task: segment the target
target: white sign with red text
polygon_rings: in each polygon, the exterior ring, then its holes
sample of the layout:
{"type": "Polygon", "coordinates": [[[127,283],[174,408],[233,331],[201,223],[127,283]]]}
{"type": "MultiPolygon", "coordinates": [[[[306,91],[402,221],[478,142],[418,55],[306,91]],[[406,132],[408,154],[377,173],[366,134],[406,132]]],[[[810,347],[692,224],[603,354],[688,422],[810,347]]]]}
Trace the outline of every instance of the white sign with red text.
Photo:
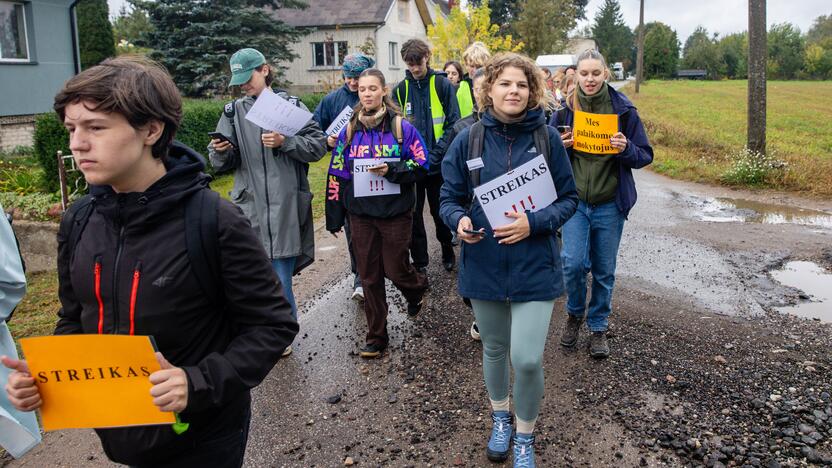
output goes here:
{"type": "Polygon", "coordinates": [[[552,204],[557,198],[557,192],[544,155],[539,156],[507,173],[479,186],[474,189],[474,194],[478,202],[483,209],[492,229],[513,223],[515,219],[505,216],[505,212],[536,212],[552,204]]]}
{"type": "Polygon", "coordinates": [[[364,197],[397,194],[401,193],[401,189],[399,184],[392,183],[384,178],[372,173],[367,169],[385,163],[400,161],[398,158],[366,158],[366,159],[353,159],[353,184],[354,194],[355,198],[364,197]]]}

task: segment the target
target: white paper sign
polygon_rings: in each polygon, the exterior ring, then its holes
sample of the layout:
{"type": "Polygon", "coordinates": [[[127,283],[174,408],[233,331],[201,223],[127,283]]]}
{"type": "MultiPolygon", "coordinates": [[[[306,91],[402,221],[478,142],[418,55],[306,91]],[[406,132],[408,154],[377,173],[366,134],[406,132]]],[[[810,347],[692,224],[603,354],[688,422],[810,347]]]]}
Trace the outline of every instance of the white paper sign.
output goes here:
{"type": "Polygon", "coordinates": [[[383,177],[378,176],[368,171],[368,168],[379,165],[382,163],[397,162],[399,158],[369,158],[365,159],[357,159],[353,160],[353,184],[354,194],[355,198],[364,197],[397,194],[401,193],[401,189],[399,184],[391,183],[383,177]]]}
{"type": "Polygon", "coordinates": [[[326,134],[330,136],[335,136],[339,135],[342,129],[346,126],[353,114],[353,108],[346,106],[327,129],[326,134]]]}
{"type": "Polygon", "coordinates": [[[516,220],[505,216],[504,212],[523,212],[527,211],[536,212],[552,204],[557,198],[557,193],[544,155],[539,156],[507,173],[475,188],[474,193],[492,228],[500,227],[511,223],[516,220]]]}
{"type": "Polygon", "coordinates": [[[246,115],[245,119],[264,129],[279,133],[285,136],[294,136],[313,117],[310,112],[294,105],[273,92],[269,88],[265,88],[246,115]]]}

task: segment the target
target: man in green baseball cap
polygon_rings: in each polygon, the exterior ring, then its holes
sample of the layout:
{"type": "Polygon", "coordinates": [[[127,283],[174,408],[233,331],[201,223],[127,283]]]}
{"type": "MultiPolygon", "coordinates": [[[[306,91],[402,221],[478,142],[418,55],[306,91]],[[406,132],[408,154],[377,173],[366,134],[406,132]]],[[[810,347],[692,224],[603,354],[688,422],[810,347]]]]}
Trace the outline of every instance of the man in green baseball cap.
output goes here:
{"type": "Polygon", "coordinates": [[[252,48],[244,48],[233,54],[230,60],[230,67],[232,74],[231,80],[228,86],[236,86],[245,84],[250,80],[254,71],[266,63],[266,60],[263,54],[257,50],[252,48]]]}

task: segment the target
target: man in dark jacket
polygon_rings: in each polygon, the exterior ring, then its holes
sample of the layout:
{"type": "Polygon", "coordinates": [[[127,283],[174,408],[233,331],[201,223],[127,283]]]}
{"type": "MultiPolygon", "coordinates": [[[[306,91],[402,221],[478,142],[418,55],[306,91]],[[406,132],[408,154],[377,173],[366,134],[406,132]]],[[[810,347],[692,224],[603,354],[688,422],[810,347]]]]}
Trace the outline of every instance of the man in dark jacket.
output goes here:
{"type": "Polygon", "coordinates": [[[459,109],[456,97],[456,89],[443,72],[436,72],[428,66],[431,55],[430,48],[423,40],[411,39],[402,44],[401,56],[408,68],[405,79],[392,91],[392,99],[400,105],[405,116],[416,128],[424,140],[429,152],[430,167],[428,176],[416,185],[417,198],[410,252],[415,267],[424,272],[429,262],[427,238],[423,216],[424,203],[426,195],[435,226],[437,240],[441,243],[443,264],[446,271],[451,271],[455,263],[455,255],[452,244],[452,234],[439,215],[439,191],[442,185],[441,165],[445,150],[450,144],[451,139],[445,135],[459,119],[459,109]]]}
{"type": "MultiPolygon", "coordinates": [[[[353,108],[359,103],[358,90],[358,77],[366,69],[374,67],[375,61],[371,58],[359,53],[346,55],[342,68],[344,80],[344,86],[326,95],[319,104],[315,110],[313,118],[325,132],[346,107],[353,108]]],[[[345,220],[344,231],[349,251],[351,270],[354,276],[352,299],[358,301],[364,301],[364,291],[357,271],[348,216],[345,220]]],[[[338,135],[336,131],[334,135],[327,135],[327,143],[329,150],[334,150],[338,135]]]]}
{"type": "MultiPolygon", "coordinates": [[[[181,116],[181,98],[171,78],[160,66],[143,58],[123,57],[106,61],[70,79],[55,99],[55,109],[69,131],[71,152],[92,189],[87,222],[76,225],[72,214],[66,216],[58,233],[59,319],[55,334],[129,334],[154,336],[161,369],[150,375],[152,401],[161,411],[178,413],[181,423],[173,426],[143,426],[97,430],[106,454],[115,462],[137,466],[208,466],[237,467],[242,465],[250,418],[250,389],[262,382],[299,329],[262,245],[242,212],[230,202],[220,200],[216,212],[201,212],[203,221],[215,215],[218,251],[204,254],[217,256],[221,301],[211,301],[199,280],[186,237],[185,206],[190,196],[208,196],[203,157],[173,141],[181,116]]],[[[21,411],[31,411],[42,405],[41,397],[24,361],[3,358],[3,364],[14,369],[6,389],[11,402],[21,411]]]]}

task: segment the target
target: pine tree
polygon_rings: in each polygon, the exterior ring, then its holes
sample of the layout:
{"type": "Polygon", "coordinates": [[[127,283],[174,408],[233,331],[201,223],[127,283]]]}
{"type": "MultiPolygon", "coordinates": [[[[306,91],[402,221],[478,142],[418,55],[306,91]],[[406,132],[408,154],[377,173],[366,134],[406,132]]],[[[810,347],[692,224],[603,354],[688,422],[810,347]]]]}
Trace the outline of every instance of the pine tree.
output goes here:
{"type": "Polygon", "coordinates": [[[107,0],[82,0],[77,7],[77,17],[79,44],[81,67],[85,69],[95,65],[107,58],[115,56],[115,47],[112,28],[108,18],[109,14],[107,0]]]}
{"type": "Polygon", "coordinates": [[[599,48],[609,63],[630,61],[634,42],[633,33],[624,21],[619,2],[615,0],[606,0],[595,16],[591,30],[593,36],[599,44],[599,48]]]}
{"type": "Polygon", "coordinates": [[[133,0],[133,5],[146,11],[154,29],[143,35],[138,45],[152,49],[150,57],[160,62],[167,68],[182,93],[191,97],[210,96],[225,92],[230,73],[227,61],[235,51],[248,47],[255,48],[264,54],[271,65],[277,81],[283,76],[279,63],[292,61],[296,56],[289,46],[300,38],[301,32],[279,20],[275,10],[282,8],[306,8],[299,0],[228,0],[213,2],[194,2],[190,0],[133,0]]]}
{"type": "Polygon", "coordinates": [[[568,32],[576,25],[575,14],[575,4],[570,0],[523,0],[519,17],[514,26],[518,33],[524,40],[524,49],[527,55],[533,59],[539,55],[550,53],[559,53],[568,41],[568,32]]]}

